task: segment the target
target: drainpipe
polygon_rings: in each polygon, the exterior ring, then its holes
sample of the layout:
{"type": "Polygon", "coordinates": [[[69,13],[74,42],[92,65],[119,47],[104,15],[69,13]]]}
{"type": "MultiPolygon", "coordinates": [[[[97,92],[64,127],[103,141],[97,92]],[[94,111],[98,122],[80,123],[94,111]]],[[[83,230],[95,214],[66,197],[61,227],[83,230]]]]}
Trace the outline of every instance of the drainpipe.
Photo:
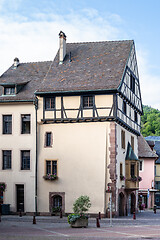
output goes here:
{"type": "Polygon", "coordinates": [[[36,155],[35,170],[35,215],[37,215],[37,187],[38,183],[37,179],[38,181],[37,177],[38,165],[38,158],[37,143],[37,117],[38,103],[38,99],[39,98],[35,97],[34,106],[35,104],[35,110],[36,124],[36,155]]]}

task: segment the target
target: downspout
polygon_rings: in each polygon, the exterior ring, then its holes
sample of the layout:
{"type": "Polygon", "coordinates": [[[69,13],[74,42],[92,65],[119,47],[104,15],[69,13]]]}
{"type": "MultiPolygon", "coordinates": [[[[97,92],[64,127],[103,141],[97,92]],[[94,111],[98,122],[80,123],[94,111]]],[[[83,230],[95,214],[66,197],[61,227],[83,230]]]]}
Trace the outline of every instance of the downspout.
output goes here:
{"type": "Polygon", "coordinates": [[[35,104],[35,110],[36,124],[36,155],[35,170],[35,215],[37,215],[37,192],[38,180],[37,176],[38,168],[38,152],[37,147],[38,149],[37,142],[37,117],[38,103],[38,99],[39,98],[35,97],[34,106],[35,104]]]}

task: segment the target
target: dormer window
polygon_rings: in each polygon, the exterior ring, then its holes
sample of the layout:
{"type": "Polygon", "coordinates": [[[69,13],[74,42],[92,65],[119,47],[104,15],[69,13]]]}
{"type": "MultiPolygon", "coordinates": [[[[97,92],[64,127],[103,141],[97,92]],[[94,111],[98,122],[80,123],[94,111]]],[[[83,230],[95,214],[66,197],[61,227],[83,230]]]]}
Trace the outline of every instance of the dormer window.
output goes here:
{"type": "Polygon", "coordinates": [[[15,95],[15,87],[4,87],[4,95],[15,95]]]}

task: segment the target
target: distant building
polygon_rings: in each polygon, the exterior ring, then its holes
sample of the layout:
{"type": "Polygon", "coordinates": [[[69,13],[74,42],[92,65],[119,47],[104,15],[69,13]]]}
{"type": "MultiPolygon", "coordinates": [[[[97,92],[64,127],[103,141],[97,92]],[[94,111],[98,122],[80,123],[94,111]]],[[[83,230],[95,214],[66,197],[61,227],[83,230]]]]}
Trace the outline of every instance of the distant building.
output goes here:
{"type": "MultiPolygon", "coordinates": [[[[138,154],[140,162],[139,169],[139,174],[142,179],[139,184],[139,206],[143,205],[146,208],[153,208],[154,204],[154,196],[155,192],[154,185],[154,176],[155,162],[158,156],[156,154],[150,147],[146,140],[145,139],[141,134],[138,138],[138,154]]],[[[153,146],[154,144],[153,140],[149,143],[153,146]]]]}
{"type": "Polygon", "coordinates": [[[160,208],[160,136],[148,136],[150,137],[146,137],[146,139],[151,148],[154,148],[154,150],[158,156],[158,158],[155,163],[155,189],[157,189],[157,192],[155,194],[155,205],[160,208]],[[154,141],[154,146],[152,146],[151,141],[154,141]]]}

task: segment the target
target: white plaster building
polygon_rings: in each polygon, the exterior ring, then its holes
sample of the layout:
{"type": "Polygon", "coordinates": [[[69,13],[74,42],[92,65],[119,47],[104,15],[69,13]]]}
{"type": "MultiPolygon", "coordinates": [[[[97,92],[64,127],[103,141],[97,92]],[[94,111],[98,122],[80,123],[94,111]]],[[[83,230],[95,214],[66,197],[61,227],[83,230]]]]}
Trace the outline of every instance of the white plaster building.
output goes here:
{"type": "MultiPolygon", "coordinates": [[[[108,215],[108,205],[111,192],[112,194],[114,215],[124,215],[134,211],[136,207],[136,190],[138,190],[138,181],[132,181],[133,176],[138,177],[139,173],[138,168],[138,137],[140,133],[140,117],[142,113],[142,106],[137,65],[136,59],[134,41],[111,41],[84,43],[66,43],[66,35],[61,31],[59,35],[60,41],[60,48],[53,62],[32,63],[28,64],[21,64],[15,69],[10,69],[0,77],[1,87],[1,91],[5,89],[3,82],[9,83],[9,75],[16,85],[17,73],[28,83],[14,96],[6,98],[2,92],[2,104],[4,107],[5,99],[8,101],[12,110],[11,99],[20,99],[20,94],[25,97],[25,91],[28,86],[28,92],[32,85],[32,100],[36,103],[36,109],[32,106],[30,113],[33,117],[33,132],[32,147],[29,145],[30,152],[34,151],[33,162],[33,168],[23,174],[19,180],[21,185],[24,174],[26,174],[26,185],[29,178],[33,182],[32,187],[35,189],[34,196],[27,196],[27,191],[25,199],[33,197],[33,202],[35,199],[35,206],[34,210],[42,214],[51,214],[53,210],[57,211],[60,207],[64,213],[68,213],[72,212],[72,206],[76,198],[82,195],[87,195],[91,198],[92,205],[90,209],[90,214],[96,214],[100,211],[104,216],[108,215]],[[33,94],[35,90],[35,99],[33,94]]],[[[5,171],[2,166],[1,170],[3,177],[0,181],[7,182],[6,201],[10,183],[6,180],[11,171],[5,171]]],[[[26,146],[26,136],[21,140],[21,133],[18,138],[22,145],[21,149],[26,146]]],[[[15,204],[14,192],[12,196],[11,206],[15,204]]],[[[17,114],[24,114],[30,110],[21,111],[17,114]]],[[[13,128],[17,129],[17,122],[13,123],[13,128]]],[[[2,153],[6,146],[6,142],[1,148],[2,153]]],[[[1,159],[1,167],[3,164],[3,159],[1,159]]],[[[12,181],[12,185],[18,184],[12,181]]],[[[3,132],[0,137],[4,138],[3,132]]],[[[12,171],[17,171],[17,168],[13,169],[12,171]]],[[[24,104],[24,109],[27,109],[24,104]]]]}

